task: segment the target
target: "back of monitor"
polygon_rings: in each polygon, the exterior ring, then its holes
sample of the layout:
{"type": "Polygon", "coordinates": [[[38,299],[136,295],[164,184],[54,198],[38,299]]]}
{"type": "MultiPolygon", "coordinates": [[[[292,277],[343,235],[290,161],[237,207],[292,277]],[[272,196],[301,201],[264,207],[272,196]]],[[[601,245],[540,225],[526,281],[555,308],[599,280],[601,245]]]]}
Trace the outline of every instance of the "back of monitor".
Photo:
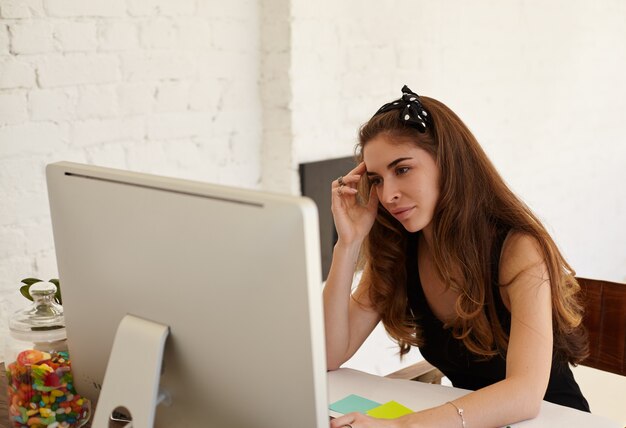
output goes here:
{"type": "MultiPolygon", "coordinates": [[[[311,200],[63,162],[47,166],[49,195],[59,273],[62,286],[69,345],[78,391],[96,401],[116,329],[126,313],[170,327],[170,334],[166,344],[161,386],[172,395],[172,406],[157,408],[157,427],[199,427],[318,428],[328,426],[319,243],[316,208],[311,200]]],[[[146,356],[137,354],[137,362],[146,356]]]]}

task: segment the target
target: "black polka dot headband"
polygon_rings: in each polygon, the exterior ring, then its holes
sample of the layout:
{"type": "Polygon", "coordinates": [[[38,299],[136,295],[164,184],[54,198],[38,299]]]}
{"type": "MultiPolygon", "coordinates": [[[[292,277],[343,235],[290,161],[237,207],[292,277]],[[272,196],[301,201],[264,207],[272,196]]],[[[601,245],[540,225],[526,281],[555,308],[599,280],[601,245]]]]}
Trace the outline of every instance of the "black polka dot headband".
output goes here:
{"type": "Polygon", "coordinates": [[[408,125],[417,129],[419,132],[424,133],[428,126],[432,124],[429,114],[423,106],[418,95],[412,91],[405,85],[402,89],[403,94],[401,98],[384,105],[375,113],[373,117],[385,112],[393,110],[400,110],[400,114],[399,119],[408,125]]]}

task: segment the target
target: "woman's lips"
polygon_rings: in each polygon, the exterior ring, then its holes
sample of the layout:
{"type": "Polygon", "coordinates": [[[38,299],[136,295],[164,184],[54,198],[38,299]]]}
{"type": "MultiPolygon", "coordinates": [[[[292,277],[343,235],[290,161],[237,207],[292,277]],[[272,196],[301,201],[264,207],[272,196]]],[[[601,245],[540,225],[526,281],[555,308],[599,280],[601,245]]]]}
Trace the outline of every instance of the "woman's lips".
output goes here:
{"type": "Polygon", "coordinates": [[[401,208],[395,209],[391,212],[394,217],[399,220],[403,220],[409,217],[412,213],[415,207],[404,207],[406,208],[401,208]]]}

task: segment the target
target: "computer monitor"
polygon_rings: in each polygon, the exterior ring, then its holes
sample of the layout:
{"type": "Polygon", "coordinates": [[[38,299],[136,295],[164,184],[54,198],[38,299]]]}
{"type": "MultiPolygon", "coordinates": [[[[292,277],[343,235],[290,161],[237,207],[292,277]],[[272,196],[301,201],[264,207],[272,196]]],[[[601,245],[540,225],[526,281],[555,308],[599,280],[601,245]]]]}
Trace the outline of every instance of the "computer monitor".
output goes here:
{"type": "MultiPolygon", "coordinates": [[[[72,366],[77,390],[96,404],[118,324],[128,314],[169,327],[159,387],[170,392],[172,404],[157,407],[155,427],[328,428],[328,412],[318,224],[315,204],[309,199],[65,162],[47,166],[47,178],[51,215],[72,366]]],[[[138,354],[131,357],[139,364],[149,356],[138,354]]]]}

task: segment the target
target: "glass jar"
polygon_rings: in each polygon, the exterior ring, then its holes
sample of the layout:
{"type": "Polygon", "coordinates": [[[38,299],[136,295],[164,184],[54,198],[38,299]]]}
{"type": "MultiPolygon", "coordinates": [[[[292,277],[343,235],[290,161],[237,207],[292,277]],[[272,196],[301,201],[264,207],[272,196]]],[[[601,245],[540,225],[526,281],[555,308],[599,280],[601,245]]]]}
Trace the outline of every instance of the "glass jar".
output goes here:
{"type": "Polygon", "coordinates": [[[79,428],[88,421],[91,409],[89,400],[80,396],[74,388],[69,355],[67,350],[66,333],[62,307],[53,300],[57,288],[53,283],[41,282],[32,285],[29,290],[34,303],[29,307],[14,314],[9,320],[10,335],[6,342],[6,371],[8,387],[7,400],[10,427],[53,428],[79,428]]]}

